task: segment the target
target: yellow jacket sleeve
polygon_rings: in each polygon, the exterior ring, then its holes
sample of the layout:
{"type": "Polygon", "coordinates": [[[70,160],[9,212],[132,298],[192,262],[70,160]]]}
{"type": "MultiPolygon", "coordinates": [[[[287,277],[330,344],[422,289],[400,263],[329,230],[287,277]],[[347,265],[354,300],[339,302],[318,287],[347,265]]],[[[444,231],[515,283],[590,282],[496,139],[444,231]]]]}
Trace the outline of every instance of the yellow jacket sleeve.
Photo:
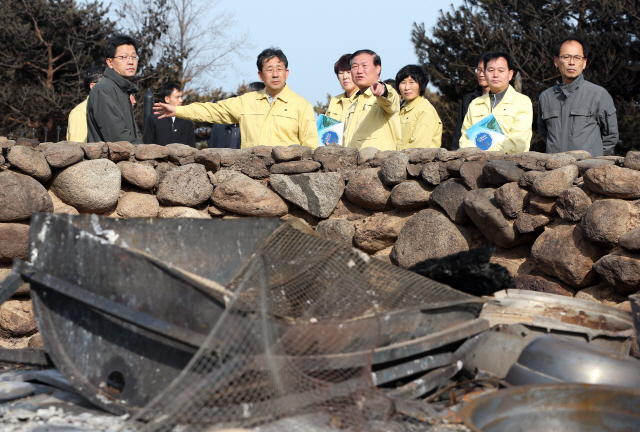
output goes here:
{"type": "Polygon", "coordinates": [[[460,148],[472,147],[476,145],[472,144],[467,135],[466,132],[467,129],[472,126],[472,121],[469,110],[465,116],[461,130],[461,136],[459,142],[460,148]]]}
{"type": "Polygon", "coordinates": [[[316,149],[319,145],[319,138],[315,118],[313,107],[307,102],[304,110],[302,110],[302,115],[299,121],[299,136],[301,144],[316,149]]]}
{"type": "Polygon", "coordinates": [[[69,115],[67,133],[66,137],[67,141],[78,142],[87,142],[88,133],[86,113],[87,100],[85,100],[71,111],[69,115]]]}
{"type": "Polygon", "coordinates": [[[176,107],[176,117],[198,122],[221,124],[235,124],[240,122],[242,107],[242,97],[233,97],[235,98],[226,99],[216,103],[193,103],[186,106],[180,106],[176,107]]]}
{"type": "Polygon", "coordinates": [[[390,116],[396,113],[399,113],[400,109],[399,97],[397,93],[391,86],[387,86],[387,97],[383,96],[377,97],[377,102],[380,107],[390,116]]]}

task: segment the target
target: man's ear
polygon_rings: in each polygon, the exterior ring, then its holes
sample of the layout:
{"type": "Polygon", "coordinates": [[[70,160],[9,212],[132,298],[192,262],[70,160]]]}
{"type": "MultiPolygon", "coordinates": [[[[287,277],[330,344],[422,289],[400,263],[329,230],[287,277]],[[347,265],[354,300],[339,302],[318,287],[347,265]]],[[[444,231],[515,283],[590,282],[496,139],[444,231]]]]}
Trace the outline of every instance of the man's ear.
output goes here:
{"type": "Polygon", "coordinates": [[[168,104],[170,102],[168,101],[167,100],[168,96],[165,96],[164,99],[164,103],[168,104]]]}
{"type": "Polygon", "coordinates": [[[261,71],[258,71],[258,75],[260,80],[263,82],[264,82],[264,79],[261,71]]]}
{"type": "Polygon", "coordinates": [[[511,81],[513,77],[514,73],[513,69],[512,71],[511,69],[509,72],[509,81],[511,81]]]}
{"type": "Polygon", "coordinates": [[[106,61],[107,66],[112,69],[113,69],[113,60],[111,58],[107,58],[106,61]]]}
{"type": "Polygon", "coordinates": [[[381,66],[376,66],[376,69],[378,77],[380,76],[381,72],[381,66]]]}
{"type": "Polygon", "coordinates": [[[559,58],[558,57],[554,57],[554,63],[555,67],[558,67],[559,58]]]}

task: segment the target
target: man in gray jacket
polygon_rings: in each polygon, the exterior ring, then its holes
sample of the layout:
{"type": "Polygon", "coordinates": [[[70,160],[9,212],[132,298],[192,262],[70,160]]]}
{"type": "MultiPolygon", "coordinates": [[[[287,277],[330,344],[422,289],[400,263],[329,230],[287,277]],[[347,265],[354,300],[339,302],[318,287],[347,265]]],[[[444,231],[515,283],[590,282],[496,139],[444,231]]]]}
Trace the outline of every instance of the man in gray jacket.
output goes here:
{"type": "Polygon", "coordinates": [[[563,80],[540,95],[538,111],[538,128],[546,143],[546,153],[554,153],[575,150],[586,150],[594,157],[605,155],[611,155],[619,139],[616,112],[612,97],[605,89],[585,80],[582,72],[587,65],[588,47],[582,40],[576,37],[568,37],[558,42],[554,48],[554,60],[563,80]]]}
{"type": "Polygon", "coordinates": [[[139,132],[136,126],[130,94],[138,92],[138,87],[129,81],[137,73],[138,60],[136,42],[127,35],[117,35],[109,39],[105,47],[105,52],[107,67],[104,73],[104,77],[92,88],[87,105],[87,119],[88,135],[87,142],[108,141],[112,142],[121,141],[127,141],[133,143],[142,143],[139,132]]]}

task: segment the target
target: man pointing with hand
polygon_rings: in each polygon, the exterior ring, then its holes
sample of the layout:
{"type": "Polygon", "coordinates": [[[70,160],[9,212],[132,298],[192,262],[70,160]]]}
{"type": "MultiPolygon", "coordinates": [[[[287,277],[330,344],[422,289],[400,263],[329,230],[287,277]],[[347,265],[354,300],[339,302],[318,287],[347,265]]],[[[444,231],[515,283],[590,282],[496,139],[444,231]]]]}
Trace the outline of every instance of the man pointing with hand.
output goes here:
{"type": "Polygon", "coordinates": [[[241,147],[246,148],[260,145],[275,146],[283,146],[299,144],[313,148],[319,147],[319,142],[313,107],[307,100],[293,92],[286,84],[289,73],[287,59],[283,52],[276,48],[267,48],[259,54],[257,61],[258,75],[265,85],[265,89],[255,92],[251,92],[215,103],[193,103],[187,106],[174,106],[161,103],[154,104],[154,113],[162,118],[174,116],[193,121],[220,124],[239,124],[242,140],[241,147]]]}
{"type": "Polygon", "coordinates": [[[379,80],[381,71],[381,59],[373,50],[358,50],[351,56],[351,73],[355,83],[359,89],[353,104],[348,108],[345,123],[344,141],[346,146],[361,149],[367,147],[374,147],[380,150],[396,150],[401,138],[401,128],[399,116],[400,107],[398,94],[394,89],[379,80]]]}

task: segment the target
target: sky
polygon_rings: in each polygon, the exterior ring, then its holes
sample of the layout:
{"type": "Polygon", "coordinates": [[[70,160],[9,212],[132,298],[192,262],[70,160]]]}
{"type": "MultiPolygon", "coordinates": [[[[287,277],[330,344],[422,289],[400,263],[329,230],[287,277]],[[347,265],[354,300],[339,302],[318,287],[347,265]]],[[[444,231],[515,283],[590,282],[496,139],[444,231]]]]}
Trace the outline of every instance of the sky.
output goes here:
{"type": "Polygon", "coordinates": [[[423,23],[428,31],[435,26],[441,10],[451,11],[452,4],[460,5],[462,0],[405,0],[401,2],[370,0],[363,2],[324,0],[313,2],[302,0],[282,0],[273,2],[250,0],[222,0],[211,13],[224,10],[235,13],[236,24],[226,32],[232,37],[248,32],[253,48],[245,51],[247,59],[236,62],[236,72],[227,69],[224,77],[210,81],[209,85],[233,92],[242,81],[248,82],[257,81],[256,56],[266,47],[273,46],[281,48],[288,58],[290,74],[287,82],[291,89],[308,100],[314,105],[319,101],[325,104],[327,92],[336,95],[342,92],[333,70],[334,64],[341,55],[361,49],[373,49],[382,59],[381,79],[394,78],[400,67],[418,62],[411,39],[411,32],[414,22],[423,23]]]}

